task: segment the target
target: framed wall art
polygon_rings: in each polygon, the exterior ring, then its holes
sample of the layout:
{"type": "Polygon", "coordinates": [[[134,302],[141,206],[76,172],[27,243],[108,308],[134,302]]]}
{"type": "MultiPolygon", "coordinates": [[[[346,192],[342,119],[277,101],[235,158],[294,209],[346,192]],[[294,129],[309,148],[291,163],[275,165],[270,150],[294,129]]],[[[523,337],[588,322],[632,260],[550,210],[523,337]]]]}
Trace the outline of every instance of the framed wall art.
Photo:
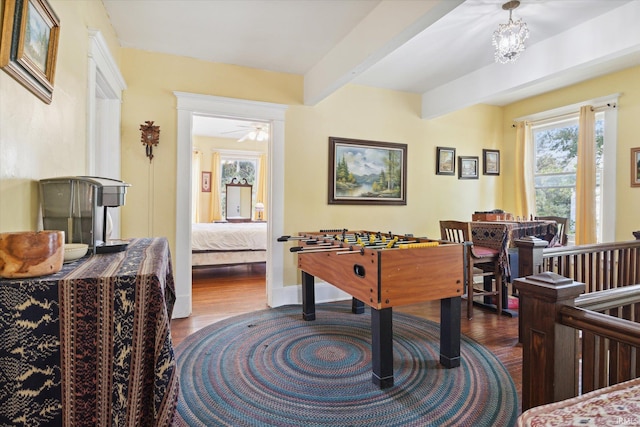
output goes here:
{"type": "Polygon", "coordinates": [[[483,149],[483,175],[500,175],[500,154],[499,150],[483,149]]]}
{"type": "Polygon", "coordinates": [[[640,187],[640,147],[631,149],[631,187],[640,187]]]}
{"type": "Polygon", "coordinates": [[[445,147],[436,147],[436,174],[441,175],[455,175],[455,148],[445,147]]]}
{"type": "Polygon", "coordinates": [[[329,142],[329,181],[328,204],[336,204],[402,205],[406,205],[407,144],[403,144],[330,137],[329,142]]]}
{"type": "Polygon", "coordinates": [[[479,160],[478,156],[458,156],[459,161],[458,170],[459,168],[458,177],[460,179],[478,179],[479,174],[478,170],[478,166],[479,160]]]}
{"type": "Polygon", "coordinates": [[[210,172],[202,172],[201,185],[201,191],[204,192],[211,192],[211,177],[212,173],[210,172]]]}
{"type": "Polygon", "coordinates": [[[54,79],[60,27],[59,19],[46,0],[5,0],[0,38],[0,67],[26,88],[47,104],[51,103],[54,84],[54,79]]]}

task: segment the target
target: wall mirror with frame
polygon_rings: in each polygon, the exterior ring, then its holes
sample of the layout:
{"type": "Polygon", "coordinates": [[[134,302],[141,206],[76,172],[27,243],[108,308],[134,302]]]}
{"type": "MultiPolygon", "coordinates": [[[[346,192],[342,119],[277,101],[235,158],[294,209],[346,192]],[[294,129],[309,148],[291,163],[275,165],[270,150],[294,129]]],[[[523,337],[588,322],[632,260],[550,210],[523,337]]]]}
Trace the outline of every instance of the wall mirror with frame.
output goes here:
{"type": "Polygon", "coordinates": [[[240,182],[235,178],[233,178],[230,183],[226,184],[226,199],[225,214],[227,222],[250,222],[252,219],[252,185],[247,183],[248,182],[244,179],[240,182]]]}

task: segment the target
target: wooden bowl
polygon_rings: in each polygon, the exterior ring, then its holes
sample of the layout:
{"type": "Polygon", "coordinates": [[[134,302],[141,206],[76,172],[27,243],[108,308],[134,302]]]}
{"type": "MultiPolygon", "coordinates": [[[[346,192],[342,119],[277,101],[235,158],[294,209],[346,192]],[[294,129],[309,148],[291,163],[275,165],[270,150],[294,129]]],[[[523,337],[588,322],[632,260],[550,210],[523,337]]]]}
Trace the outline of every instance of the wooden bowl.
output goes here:
{"type": "Polygon", "coordinates": [[[35,232],[31,231],[21,232],[12,232],[0,233],[0,277],[7,278],[26,278],[42,276],[56,273],[62,268],[64,257],[64,231],[47,231],[35,232]]]}

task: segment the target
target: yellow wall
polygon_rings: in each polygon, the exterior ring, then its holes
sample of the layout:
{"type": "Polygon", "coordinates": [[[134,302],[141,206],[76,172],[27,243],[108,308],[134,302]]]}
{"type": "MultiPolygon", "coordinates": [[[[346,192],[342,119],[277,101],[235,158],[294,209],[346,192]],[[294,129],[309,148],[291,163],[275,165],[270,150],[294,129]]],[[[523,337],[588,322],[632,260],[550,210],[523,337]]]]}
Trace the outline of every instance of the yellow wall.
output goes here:
{"type": "MultiPolygon", "coordinates": [[[[640,189],[630,187],[630,148],[640,146],[640,93],[640,67],[634,67],[591,80],[512,104],[504,108],[504,151],[503,166],[507,176],[513,176],[513,162],[515,158],[515,130],[511,126],[515,118],[521,117],[617,93],[621,94],[618,104],[618,130],[616,186],[616,232],[615,239],[619,241],[633,239],[631,232],[640,229],[640,189]]],[[[511,210],[515,203],[513,193],[506,191],[504,195],[504,206],[511,210]]]]}
{"type": "Polygon", "coordinates": [[[121,49],[121,71],[127,83],[122,110],[122,175],[124,180],[132,185],[127,194],[127,203],[122,209],[122,237],[153,236],[167,237],[175,254],[176,191],[191,191],[176,188],[177,113],[175,91],[248,99],[286,104],[295,104],[302,101],[302,76],[262,71],[225,64],[206,62],[188,58],[129,49],[121,49]],[[154,159],[150,163],[140,142],[139,125],[149,120],[160,126],[160,143],[154,150],[154,159]]]}
{"type": "MultiPolygon", "coordinates": [[[[50,4],[60,19],[61,25],[52,103],[48,105],[41,101],[4,71],[0,71],[0,231],[36,230],[38,214],[38,180],[56,176],[86,174],[86,113],[89,33],[88,28],[100,30],[107,41],[114,58],[118,58],[118,43],[101,2],[74,2],[58,0],[51,0],[50,4]]],[[[0,8],[5,4],[0,0],[0,8]]]]}
{"type": "MultiPolygon", "coordinates": [[[[428,122],[419,118],[420,99],[418,95],[351,85],[340,90],[313,107],[302,105],[302,77],[129,49],[121,49],[122,71],[128,86],[124,96],[123,113],[123,179],[132,184],[123,213],[123,237],[165,235],[172,242],[175,234],[176,128],[176,101],[172,91],[178,91],[287,104],[285,131],[285,233],[336,227],[361,228],[438,237],[438,219],[467,219],[474,210],[500,207],[502,176],[482,176],[477,180],[459,180],[454,176],[435,176],[435,146],[457,147],[457,155],[481,156],[482,148],[501,148],[502,114],[498,107],[477,106],[428,122]],[[408,144],[407,206],[374,206],[328,205],[328,140],[332,136],[408,144]],[[139,125],[146,120],[154,120],[161,128],[160,142],[153,162],[149,164],[139,140],[139,125]]],[[[286,284],[295,283],[295,259],[287,251],[286,284]]]]}

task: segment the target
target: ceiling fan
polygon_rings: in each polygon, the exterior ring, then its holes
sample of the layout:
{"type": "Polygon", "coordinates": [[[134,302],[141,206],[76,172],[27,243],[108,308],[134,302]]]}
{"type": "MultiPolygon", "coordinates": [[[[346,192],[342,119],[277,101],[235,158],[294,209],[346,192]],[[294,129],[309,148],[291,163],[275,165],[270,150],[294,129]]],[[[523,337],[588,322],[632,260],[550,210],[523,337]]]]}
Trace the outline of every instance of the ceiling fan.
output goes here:
{"type": "Polygon", "coordinates": [[[261,142],[269,140],[269,125],[266,123],[252,123],[249,125],[238,125],[238,128],[245,128],[243,129],[238,129],[226,132],[223,132],[223,134],[236,134],[241,132],[245,134],[236,141],[241,142],[248,140],[261,142]]]}

